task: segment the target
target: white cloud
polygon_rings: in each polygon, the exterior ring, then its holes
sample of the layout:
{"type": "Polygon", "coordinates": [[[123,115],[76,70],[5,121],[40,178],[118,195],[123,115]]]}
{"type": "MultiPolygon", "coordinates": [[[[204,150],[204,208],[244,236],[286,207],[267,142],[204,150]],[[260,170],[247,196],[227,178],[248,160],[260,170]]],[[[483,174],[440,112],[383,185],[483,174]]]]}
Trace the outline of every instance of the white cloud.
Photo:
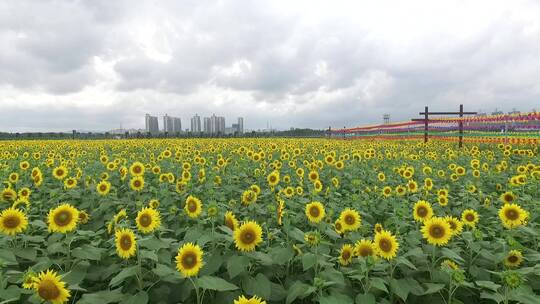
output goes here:
{"type": "Polygon", "coordinates": [[[127,127],[142,127],[144,112],[182,116],[185,126],[189,117],[196,113],[201,115],[220,114],[231,120],[244,115],[247,128],[264,128],[269,121],[274,127],[287,128],[291,126],[325,128],[329,126],[355,125],[380,121],[382,113],[390,113],[394,120],[411,118],[428,103],[433,108],[448,109],[463,103],[473,110],[510,109],[515,107],[525,111],[540,105],[540,5],[538,1],[388,1],[232,1],[114,1],[100,0],[84,2],[23,0],[0,2],[0,38],[4,43],[0,51],[0,110],[4,113],[27,113],[23,115],[9,115],[0,121],[0,130],[20,131],[31,130],[112,129],[121,123],[127,127]]]}

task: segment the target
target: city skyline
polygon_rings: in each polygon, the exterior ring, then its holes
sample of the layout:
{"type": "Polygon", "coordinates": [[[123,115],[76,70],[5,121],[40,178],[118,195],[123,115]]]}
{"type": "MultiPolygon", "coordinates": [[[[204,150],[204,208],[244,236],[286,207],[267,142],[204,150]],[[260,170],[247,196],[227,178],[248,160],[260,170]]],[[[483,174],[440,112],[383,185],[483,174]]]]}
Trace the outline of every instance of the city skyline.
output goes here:
{"type": "MultiPolygon", "coordinates": [[[[210,117],[203,117],[203,123],[201,126],[201,117],[197,114],[190,118],[190,128],[182,129],[181,118],[168,115],[167,113],[162,116],[163,120],[162,126],[159,125],[159,115],[152,115],[147,113],[145,116],[145,124],[144,131],[155,135],[156,134],[164,132],[171,134],[188,132],[197,134],[198,133],[202,134],[215,135],[240,134],[244,133],[244,117],[237,117],[237,122],[228,127],[226,125],[226,119],[222,116],[216,116],[214,112],[210,117]]],[[[124,129],[122,127],[119,129],[114,129],[114,133],[124,133],[124,129]]],[[[131,128],[131,130],[141,130],[143,129],[131,128]]]]}

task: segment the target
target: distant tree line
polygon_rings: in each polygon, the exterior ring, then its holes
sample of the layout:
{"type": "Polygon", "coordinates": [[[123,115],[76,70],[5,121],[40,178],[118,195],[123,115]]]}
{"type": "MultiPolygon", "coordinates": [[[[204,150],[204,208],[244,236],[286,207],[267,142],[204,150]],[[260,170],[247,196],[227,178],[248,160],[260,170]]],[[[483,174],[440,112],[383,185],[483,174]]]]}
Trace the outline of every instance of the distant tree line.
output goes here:
{"type": "Polygon", "coordinates": [[[237,133],[231,134],[213,134],[185,132],[179,132],[171,134],[164,132],[156,134],[152,134],[148,132],[144,132],[117,134],[113,134],[109,132],[80,132],[74,131],[70,132],[36,132],[12,133],[0,132],[0,140],[44,140],[67,139],[80,139],[84,140],[99,139],[133,139],[156,138],[243,138],[241,137],[252,138],[279,137],[323,137],[327,135],[327,130],[305,129],[294,129],[282,131],[276,131],[276,130],[261,132],[252,131],[241,134],[237,133]]]}

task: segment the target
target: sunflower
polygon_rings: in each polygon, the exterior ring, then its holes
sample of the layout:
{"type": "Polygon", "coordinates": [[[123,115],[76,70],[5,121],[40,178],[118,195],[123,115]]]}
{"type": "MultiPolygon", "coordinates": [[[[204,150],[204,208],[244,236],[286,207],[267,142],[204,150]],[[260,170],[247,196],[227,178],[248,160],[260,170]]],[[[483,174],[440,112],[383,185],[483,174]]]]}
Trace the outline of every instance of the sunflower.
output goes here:
{"type": "Polygon", "coordinates": [[[160,204],[159,200],[155,199],[153,199],[148,202],[148,206],[153,209],[157,209],[160,205],[160,204]]]}
{"type": "Polygon", "coordinates": [[[340,250],[339,261],[342,266],[345,266],[351,263],[354,255],[354,249],[352,245],[348,244],[344,244],[340,250]]]}
{"type": "Polygon", "coordinates": [[[79,220],[79,212],[76,208],[69,204],[63,204],[50,210],[48,214],[48,228],[49,232],[55,232],[66,233],[74,230],[79,220]]]}
{"type": "Polygon", "coordinates": [[[233,231],[238,227],[238,222],[233,212],[229,211],[225,213],[224,219],[224,223],[227,227],[233,231]]]}
{"type": "Polygon", "coordinates": [[[90,218],[89,214],[84,210],[81,210],[79,213],[79,222],[82,224],[87,224],[90,218]]]}
{"type": "Polygon", "coordinates": [[[325,212],[324,205],[318,201],[314,201],[306,205],[305,209],[305,213],[310,222],[314,223],[318,223],[324,218],[326,213],[325,212]]]}
{"type": "Polygon", "coordinates": [[[77,179],[71,177],[64,180],[64,185],[65,189],[72,189],[76,187],[77,185],[77,179]]]}
{"type": "Polygon", "coordinates": [[[126,209],[121,209],[114,217],[114,224],[116,224],[117,225],[122,219],[127,218],[127,214],[126,209]]]}
{"type": "Polygon", "coordinates": [[[445,259],[441,264],[441,268],[445,268],[445,267],[451,270],[457,270],[459,269],[459,265],[452,261],[453,260],[445,259]]]}
{"type": "Polygon", "coordinates": [[[448,195],[448,190],[446,189],[439,189],[437,193],[438,193],[439,196],[443,196],[447,197],[448,195]]]}
{"type": "Polygon", "coordinates": [[[344,231],[353,231],[357,230],[360,226],[361,224],[361,220],[360,215],[357,211],[353,209],[347,208],[341,212],[340,217],[339,217],[343,225],[344,231]]]}
{"type": "Polygon", "coordinates": [[[280,178],[279,171],[275,170],[274,171],[270,173],[267,177],[267,181],[270,186],[271,187],[275,187],[279,182],[280,178]]]}
{"type": "Polygon", "coordinates": [[[65,283],[61,281],[60,276],[58,276],[56,272],[51,270],[47,270],[46,272],[42,272],[34,278],[34,282],[33,287],[40,298],[53,304],[59,304],[66,303],[70,296],[70,291],[65,288],[65,283]]]}
{"type": "Polygon", "coordinates": [[[203,251],[200,246],[196,245],[192,243],[186,243],[179,249],[176,258],[176,267],[179,272],[181,272],[184,277],[191,277],[197,275],[203,265],[203,251]]]}
{"type": "Polygon", "coordinates": [[[377,222],[374,226],[374,232],[376,233],[380,233],[383,229],[383,228],[382,224],[378,223],[377,222]]]}
{"type": "Polygon", "coordinates": [[[130,229],[122,228],[115,231],[115,241],[117,253],[120,257],[124,259],[128,259],[136,254],[136,238],[134,232],[130,229]]]}
{"type": "Polygon", "coordinates": [[[63,180],[68,174],[68,170],[67,168],[63,166],[60,166],[53,169],[53,175],[56,179],[63,180]]]}
{"type": "Polygon", "coordinates": [[[250,186],[250,190],[254,191],[257,195],[260,195],[261,191],[260,187],[257,185],[254,184],[250,186]]]}
{"type": "Polygon", "coordinates": [[[254,251],[256,246],[262,242],[262,229],[260,225],[254,221],[249,221],[244,223],[236,229],[234,231],[234,238],[235,244],[238,249],[242,251],[254,251]]]}
{"type": "Polygon", "coordinates": [[[419,222],[423,222],[429,219],[433,216],[433,211],[430,203],[426,201],[423,200],[419,200],[414,206],[413,210],[413,214],[415,221],[419,222]]]}
{"type": "Polygon", "coordinates": [[[282,225],[283,212],[285,208],[285,202],[283,200],[279,200],[277,211],[277,215],[278,225],[282,225]]]}
{"type": "Polygon", "coordinates": [[[517,250],[512,250],[510,251],[509,251],[504,261],[504,264],[508,267],[517,267],[521,264],[523,260],[523,256],[521,252],[517,250]]]}
{"type": "Polygon", "coordinates": [[[450,228],[452,235],[457,235],[461,234],[463,226],[463,225],[462,221],[454,217],[450,216],[447,216],[444,218],[450,226],[450,228]]]}
{"type": "Polygon", "coordinates": [[[34,287],[34,282],[36,277],[36,273],[34,273],[30,268],[23,276],[22,285],[24,289],[33,289],[34,287]]]}
{"type": "Polygon", "coordinates": [[[257,193],[254,191],[250,189],[243,192],[241,200],[243,202],[241,203],[247,206],[257,201],[257,193]]]}
{"type": "Polygon", "coordinates": [[[516,199],[516,197],[513,193],[508,191],[502,194],[501,193],[500,199],[503,203],[508,204],[513,203],[516,199]]]}
{"type": "Polygon", "coordinates": [[[104,180],[100,182],[99,182],[96,187],[96,190],[100,195],[104,196],[108,194],[110,190],[111,186],[112,185],[108,182],[104,180]]]}
{"type": "Polygon", "coordinates": [[[135,191],[141,191],[144,187],[145,182],[143,177],[141,176],[136,176],[130,179],[130,188],[135,191]]]}
{"type": "Polygon", "coordinates": [[[130,166],[129,171],[133,176],[143,176],[145,171],[145,167],[142,163],[138,162],[135,162],[130,166]]]}
{"type": "Polygon", "coordinates": [[[136,220],[137,228],[143,233],[150,233],[159,228],[161,224],[161,219],[159,211],[148,207],[144,207],[143,209],[138,212],[136,220]]]}
{"type": "Polygon", "coordinates": [[[409,192],[414,193],[416,193],[418,190],[418,185],[414,180],[410,180],[407,184],[407,189],[408,187],[409,192]]]}
{"type": "Polygon", "coordinates": [[[31,190],[29,188],[25,187],[23,188],[21,188],[18,192],[18,196],[22,198],[29,199],[31,194],[31,190]]]}
{"type": "Polygon", "coordinates": [[[399,248],[399,244],[396,239],[396,237],[386,230],[383,230],[379,233],[375,233],[374,243],[375,253],[379,256],[388,260],[392,259],[397,255],[397,251],[399,248]]]}
{"type": "Polygon", "coordinates": [[[234,300],[234,304],[266,304],[266,301],[265,301],[260,298],[256,296],[254,296],[250,298],[249,299],[242,295],[236,300],[234,300]]]}
{"type": "Polygon", "coordinates": [[[448,204],[448,197],[446,196],[438,196],[438,202],[440,206],[447,206],[448,204]]]}
{"type": "Polygon", "coordinates": [[[406,193],[406,188],[404,186],[400,185],[398,186],[397,186],[395,190],[398,195],[401,196],[405,195],[406,193]]]}
{"type": "Polygon", "coordinates": [[[15,235],[27,229],[28,224],[28,220],[26,214],[19,210],[12,207],[4,210],[0,214],[0,232],[6,235],[15,235]]]}
{"type": "Polygon", "coordinates": [[[516,204],[508,203],[501,207],[498,213],[499,217],[503,224],[505,228],[511,229],[522,225],[526,222],[527,212],[518,205],[516,204]]]}
{"type": "Polygon", "coordinates": [[[427,239],[428,243],[434,245],[439,246],[447,244],[450,239],[452,235],[452,230],[449,224],[445,219],[437,217],[433,217],[423,222],[424,224],[421,230],[424,238],[427,239]]]}
{"type": "Polygon", "coordinates": [[[191,218],[196,218],[201,214],[202,210],[202,204],[201,200],[194,196],[189,195],[186,199],[184,209],[186,214],[191,218]]]}
{"type": "Polygon", "coordinates": [[[17,192],[11,188],[9,187],[4,189],[3,188],[1,195],[1,200],[3,201],[12,202],[16,200],[17,196],[17,192]]]}
{"type": "Polygon", "coordinates": [[[382,191],[382,193],[384,197],[388,197],[390,196],[392,192],[392,188],[389,186],[385,186],[382,191]]]}
{"type": "Polygon", "coordinates": [[[313,183],[314,189],[317,193],[318,192],[322,191],[323,186],[321,181],[319,180],[317,180],[313,183]]]}
{"type": "Polygon", "coordinates": [[[313,247],[318,245],[320,243],[321,237],[320,233],[317,231],[312,231],[304,234],[304,240],[308,245],[313,247]]]}
{"type": "Polygon", "coordinates": [[[471,228],[475,228],[475,227],[479,220],[479,216],[477,212],[471,209],[467,209],[463,211],[461,216],[463,224],[470,226],[471,228]]]}
{"type": "Polygon", "coordinates": [[[364,257],[373,256],[375,253],[375,249],[373,241],[365,239],[363,239],[356,242],[355,245],[354,251],[356,256],[360,257],[364,257]]]}
{"type": "Polygon", "coordinates": [[[339,234],[340,235],[344,233],[345,232],[344,229],[342,221],[339,219],[337,219],[334,223],[334,228],[335,232],[339,234]]]}

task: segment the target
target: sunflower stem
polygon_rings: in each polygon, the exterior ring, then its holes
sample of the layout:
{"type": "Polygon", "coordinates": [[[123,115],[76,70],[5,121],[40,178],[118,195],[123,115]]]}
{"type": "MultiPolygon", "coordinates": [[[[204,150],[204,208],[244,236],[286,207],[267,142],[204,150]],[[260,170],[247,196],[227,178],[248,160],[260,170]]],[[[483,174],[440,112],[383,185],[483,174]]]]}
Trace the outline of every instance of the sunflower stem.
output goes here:
{"type": "Polygon", "coordinates": [[[196,294],[197,304],[201,304],[202,302],[202,298],[199,292],[199,289],[197,285],[190,276],[189,278],[188,276],[188,278],[192,284],[195,290],[196,294]]]}

